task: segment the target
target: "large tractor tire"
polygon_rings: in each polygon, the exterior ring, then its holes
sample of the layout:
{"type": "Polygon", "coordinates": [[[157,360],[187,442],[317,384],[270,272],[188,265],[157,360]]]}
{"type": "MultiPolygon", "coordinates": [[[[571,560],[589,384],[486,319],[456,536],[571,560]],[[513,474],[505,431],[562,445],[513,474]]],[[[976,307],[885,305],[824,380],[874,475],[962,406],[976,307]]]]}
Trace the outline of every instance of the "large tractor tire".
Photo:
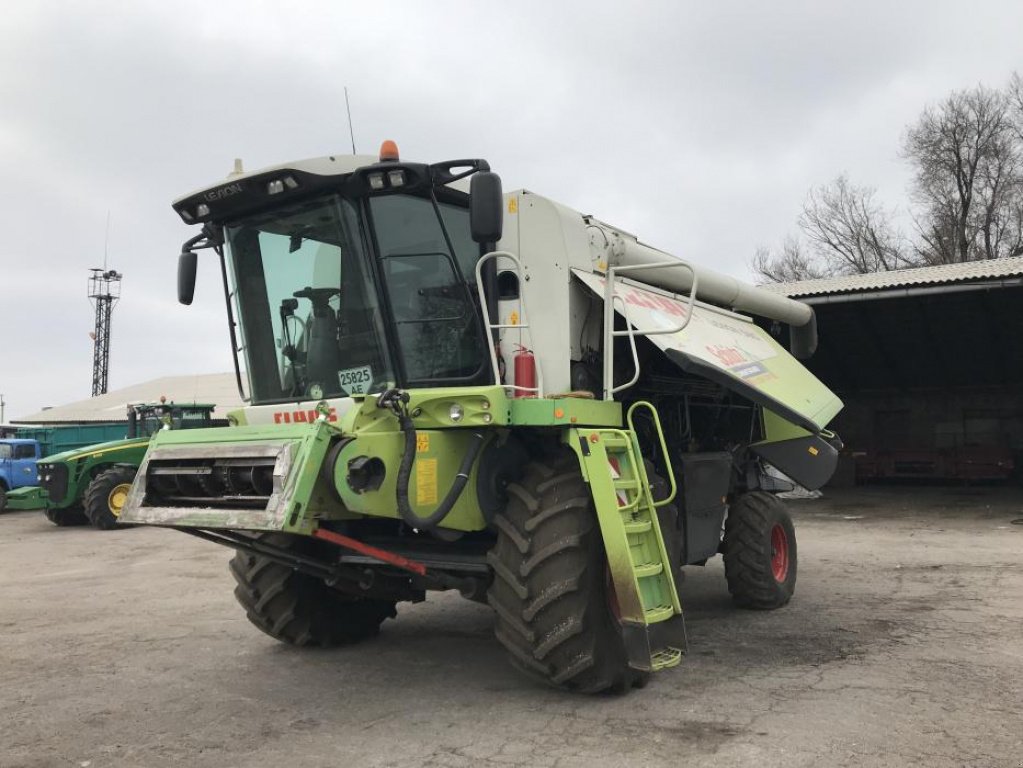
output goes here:
{"type": "Polygon", "coordinates": [[[528,463],[521,481],[508,486],[509,501],[503,513],[496,517],[497,540],[487,559],[495,575],[487,599],[496,612],[496,635],[515,667],[556,687],[579,692],[626,691],[634,684],[641,685],[646,678],[628,667],[621,631],[614,617],[605,552],[589,488],[584,481],[575,454],[563,449],[552,461],[528,463]]]}
{"type": "Polygon", "coordinates": [[[89,521],[80,507],[69,507],[60,509],[48,508],[45,511],[45,515],[50,522],[59,527],[66,527],[86,525],[89,521]]]}
{"type": "Polygon", "coordinates": [[[5,489],[0,485],[0,512],[2,512],[6,509],[7,505],[7,494],[5,489]]]}
{"type": "Polygon", "coordinates": [[[794,593],[797,571],[797,546],[793,524],[785,503],[772,494],[758,491],[742,494],[729,509],[725,525],[723,549],[726,578],[734,603],[740,607],[761,610],[776,609],[788,603],[794,593]]]}
{"type": "Polygon", "coordinates": [[[93,478],[86,490],[83,501],[85,514],[93,526],[99,530],[110,530],[118,527],[117,522],[137,472],[137,468],[115,466],[101,472],[93,478]]]}
{"type": "MultiPolygon", "coordinates": [[[[250,622],[263,632],[278,640],[292,645],[329,647],[351,644],[376,635],[383,621],[396,616],[395,602],[350,596],[328,586],[324,581],[248,552],[238,551],[230,562],[230,568],[237,584],[233,594],[244,609],[250,622]]],[[[311,543],[304,537],[285,534],[264,534],[259,540],[280,548],[301,551],[311,543]]]]}

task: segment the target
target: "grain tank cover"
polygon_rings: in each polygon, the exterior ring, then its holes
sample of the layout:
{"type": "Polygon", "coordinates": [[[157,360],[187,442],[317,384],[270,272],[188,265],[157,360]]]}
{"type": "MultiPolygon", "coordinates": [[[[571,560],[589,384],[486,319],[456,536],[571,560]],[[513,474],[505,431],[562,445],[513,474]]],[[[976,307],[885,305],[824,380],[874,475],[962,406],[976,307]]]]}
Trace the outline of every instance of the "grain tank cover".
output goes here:
{"type": "MultiPolygon", "coordinates": [[[[841,400],[803,366],[765,331],[744,317],[696,303],[690,322],[681,332],[649,335],[649,340],[685,371],[717,383],[776,413],[789,421],[815,433],[819,433],[842,408],[841,400]]],[[[687,314],[687,302],[616,278],[615,293],[622,298],[629,323],[637,329],[676,328],[687,314]]],[[[605,285],[605,276],[573,268],[574,276],[602,299],[605,285]]],[[[615,302],[616,311],[624,317],[622,303],[615,302]]]]}

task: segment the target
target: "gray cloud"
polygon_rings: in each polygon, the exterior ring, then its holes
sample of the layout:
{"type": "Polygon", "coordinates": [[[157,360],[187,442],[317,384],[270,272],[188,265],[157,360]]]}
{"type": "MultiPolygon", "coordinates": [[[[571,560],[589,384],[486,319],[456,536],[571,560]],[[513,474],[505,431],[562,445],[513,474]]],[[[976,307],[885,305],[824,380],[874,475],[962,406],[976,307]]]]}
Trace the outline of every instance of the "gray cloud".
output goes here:
{"type": "Polygon", "coordinates": [[[649,242],[740,276],[756,244],[777,242],[791,227],[807,188],[847,170],[857,183],[876,185],[891,204],[902,201],[907,174],[897,152],[902,131],[927,102],[979,81],[999,86],[1020,63],[1017,40],[1023,9],[1018,3],[950,3],[641,3],[303,3],[20,3],[7,10],[0,31],[0,204],[5,224],[0,253],[0,297],[6,329],[0,381],[11,417],[89,394],[92,312],[84,296],[86,269],[102,262],[107,211],[111,212],[110,265],[125,273],[124,296],[113,317],[112,387],[169,374],[231,368],[218,271],[211,259],[203,260],[195,306],[174,304],[175,253],[189,233],[169,209],[170,199],[226,175],[235,156],[252,168],[285,160],[344,151],[349,147],[342,86],[350,86],[358,149],[371,153],[383,138],[396,138],[404,156],[431,161],[451,157],[486,156],[511,188],[525,186],[635,232],[649,242]]]}

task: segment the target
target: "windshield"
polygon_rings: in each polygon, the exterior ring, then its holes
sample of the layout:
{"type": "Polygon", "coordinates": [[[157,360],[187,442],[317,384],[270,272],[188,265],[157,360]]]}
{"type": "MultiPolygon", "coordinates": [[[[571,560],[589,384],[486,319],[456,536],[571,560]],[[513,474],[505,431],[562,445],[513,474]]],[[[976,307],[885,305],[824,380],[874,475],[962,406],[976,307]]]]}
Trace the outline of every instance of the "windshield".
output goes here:
{"type": "Polygon", "coordinates": [[[133,431],[129,420],[129,431],[128,438],[143,437],[149,437],[167,426],[171,429],[182,429],[201,428],[210,426],[212,422],[211,411],[209,407],[183,407],[168,404],[164,405],[136,406],[134,410],[135,418],[135,426],[133,431]]]}
{"type": "Polygon", "coordinates": [[[356,212],[351,204],[333,196],[275,210],[228,229],[228,243],[241,330],[241,344],[245,352],[253,402],[324,398],[362,394],[383,389],[395,379],[385,354],[377,298],[360,252],[346,233],[357,230],[356,212]]]}
{"type": "Polygon", "coordinates": [[[401,194],[370,198],[367,207],[373,230],[364,225],[356,202],[337,196],[323,197],[256,215],[226,228],[227,256],[253,403],[369,394],[396,385],[425,386],[443,383],[478,383],[489,374],[486,349],[471,286],[480,249],[470,237],[468,209],[448,203],[436,204],[429,198],[401,194]],[[368,257],[372,245],[378,258],[368,257]]]}

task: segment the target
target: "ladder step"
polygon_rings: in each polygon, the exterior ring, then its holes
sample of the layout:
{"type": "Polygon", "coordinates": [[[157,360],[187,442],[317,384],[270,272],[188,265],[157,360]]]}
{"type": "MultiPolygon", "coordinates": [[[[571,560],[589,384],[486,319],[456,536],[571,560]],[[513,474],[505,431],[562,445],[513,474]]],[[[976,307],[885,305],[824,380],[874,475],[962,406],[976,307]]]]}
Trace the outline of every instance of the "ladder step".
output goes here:
{"type": "Polygon", "coordinates": [[[633,570],[637,578],[642,578],[659,575],[663,570],[663,565],[659,562],[654,563],[647,563],[635,565],[633,570]]]}
{"type": "Polygon", "coordinates": [[[640,534],[648,532],[653,529],[650,520],[637,520],[624,523],[624,529],[627,534],[640,534]]]}
{"type": "Polygon", "coordinates": [[[667,620],[676,615],[674,609],[671,605],[658,605],[645,610],[644,613],[648,624],[656,623],[667,620]]]}
{"type": "Polygon", "coordinates": [[[613,482],[615,489],[624,490],[637,490],[641,487],[639,481],[634,479],[615,479],[613,482]]]}
{"type": "Polygon", "coordinates": [[[683,655],[681,650],[673,647],[668,647],[652,652],[651,657],[652,667],[655,671],[679,665],[683,655]]]}

